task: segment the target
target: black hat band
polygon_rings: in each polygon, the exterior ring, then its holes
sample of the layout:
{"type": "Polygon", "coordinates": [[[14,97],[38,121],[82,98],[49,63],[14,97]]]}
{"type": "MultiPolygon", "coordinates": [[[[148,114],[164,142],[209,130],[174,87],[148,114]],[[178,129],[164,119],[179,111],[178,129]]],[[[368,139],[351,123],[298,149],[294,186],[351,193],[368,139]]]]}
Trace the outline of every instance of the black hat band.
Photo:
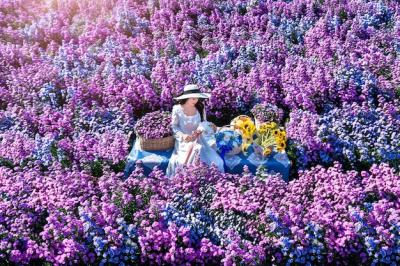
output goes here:
{"type": "Polygon", "coordinates": [[[202,92],[198,89],[192,89],[194,90],[190,90],[184,91],[182,95],[190,94],[195,93],[200,93],[202,92]]]}

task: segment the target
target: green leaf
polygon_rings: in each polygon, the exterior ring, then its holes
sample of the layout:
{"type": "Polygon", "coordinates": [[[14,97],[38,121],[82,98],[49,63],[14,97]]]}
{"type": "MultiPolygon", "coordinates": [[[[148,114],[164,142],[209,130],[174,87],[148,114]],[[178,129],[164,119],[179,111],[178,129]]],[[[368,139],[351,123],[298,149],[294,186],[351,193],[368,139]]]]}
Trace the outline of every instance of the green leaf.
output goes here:
{"type": "Polygon", "coordinates": [[[202,48],[198,49],[197,48],[197,52],[200,57],[200,58],[204,58],[207,57],[207,56],[209,52],[206,50],[202,48]]]}
{"type": "Polygon", "coordinates": [[[348,16],[346,11],[342,9],[338,12],[340,13],[338,14],[341,19],[343,20],[347,20],[348,16]]]}
{"type": "Polygon", "coordinates": [[[103,167],[101,161],[97,160],[91,163],[91,172],[92,176],[99,177],[101,177],[103,174],[103,167]]]}
{"type": "Polygon", "coordinates": [[[119,163],[113,164],[111,165],[111,169],[116,173],[121,172],[125,169],[126,161],[122,160],[118,162],[119,163]]]}
{"type": "Polygon", "coordinates": [[[14,165],[12,161],[5,158],[1,158],[0,156],[0,166],[2,166],[13,169],[14,167],[14,165]]]}
{"type": "Polygon", "coordinates": [[[391,79],[392,77],[392,75],[390,67],[387,66],[385,67],[380,68],[378,72],[377,71],[378,76],[383,76],[387,79],[391,79]]]}
{"type": "Polygon", "coordinates": [[[53,142],[51,145],[50,149],[51,155],[55,158],[57,158],[57,148],[55,143],[53,142]]]}
{"type": "Polygon", "coordinates": [[[395,91],[396,97],[400,99],[400,86],[398,87],[397,87],[395,91]]]}

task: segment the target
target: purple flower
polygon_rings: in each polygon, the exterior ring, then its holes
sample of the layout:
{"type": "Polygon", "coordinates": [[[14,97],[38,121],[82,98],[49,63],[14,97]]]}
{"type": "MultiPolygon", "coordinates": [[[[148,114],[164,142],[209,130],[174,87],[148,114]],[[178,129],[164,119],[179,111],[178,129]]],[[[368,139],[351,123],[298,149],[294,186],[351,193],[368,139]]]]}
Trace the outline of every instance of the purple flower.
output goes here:
{"type": "Polygon", "coordinates": [[[158,139],[173,135],[172,134],[171,121],[171,113],[167,111],[156,111],[147,114],[137,121],[135,126],[135,130],[138,135],[144,138],[149,139],[158,139]]]}

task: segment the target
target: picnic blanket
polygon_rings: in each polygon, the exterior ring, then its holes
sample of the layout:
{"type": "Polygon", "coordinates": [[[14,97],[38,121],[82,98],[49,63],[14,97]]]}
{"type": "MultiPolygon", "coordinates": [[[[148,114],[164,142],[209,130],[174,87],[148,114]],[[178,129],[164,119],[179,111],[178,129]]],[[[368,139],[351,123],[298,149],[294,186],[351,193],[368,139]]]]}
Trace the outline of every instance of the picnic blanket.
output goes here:
{"type": "MultiPolygon", "coordinates": [[[[243,168],[246,164],[252,173],[255,173],[258,166],[262,165],[266,168],[267,172],[272,174],[276,173],[280,173],[285,181],[288,181],[289,172],[291,163],[286,153],[273,151],[264,161],[255,155],[252,145],[247,149],[247,154],[240,153],[236,155],[225,155],[225,160],[226,164],[225,168],[225,172],[239,174],[243,172],[243,168]]],[[[170,158],[174,149],[159,151],[145,151],[141,149],[139,144],[136,140],[128,156],[124,173],[125,178],[128,178],[135,168],[137,161],[141,160],[144,170],[145,175],[147,175],[152,171],[153,167],[157,166],[165,172],[170,158]]]]}

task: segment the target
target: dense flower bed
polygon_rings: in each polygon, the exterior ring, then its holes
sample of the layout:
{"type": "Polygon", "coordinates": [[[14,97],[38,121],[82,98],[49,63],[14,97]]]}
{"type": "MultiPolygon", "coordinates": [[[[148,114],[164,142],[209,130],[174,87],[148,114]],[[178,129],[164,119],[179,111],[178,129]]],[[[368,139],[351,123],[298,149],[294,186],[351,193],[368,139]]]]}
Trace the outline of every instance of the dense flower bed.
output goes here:
{"type": "Polygon", "coordinates": [[[65,264],[203,263],[256,265],[271,262],[278,264],[324,264],[332,262],[354,264],[367,263],[398,264],[400,241],[399,199],[400,195],[400,39],[400,7],[398,1],[228,0],[188,0],[92,1],[87,0],[49,1],[15,0],[0,3],[0,262],[22,264],[44,263],[65,264]],[[281,125],[286,127],[287,151],[293,162],[291,181],[287,184],[278,177],[263,174],[262,169],[254,176],[245,171],[242,176],[223,174],[203,166],[185,170],[168,180],[157,170],[145,177],[139,168],[125,183],[121,178],[129,148],[129,136],[138,121],[147,113],[170,111],[176,97],[187,83],[196,83],[212,96],[206,104],[208,119],[221,126],[240,114],[250,115],[255,104],[273,107],[281,125]]]}
{"type": "MultiPolygon", "coordinates": [[[[398,108],[396,110],[388,111],[385,105],[374,108],[369,104],[361,105],[354,103],[350,104],[346,104],[341,108],[330,108],[320,116],[311,113],[307,111],[295,111],[291,113],[290,121],[287,125],[290,138],[297,153],[297,162],[303,169],[313,163],[329,163],[335,160],[342,162],[352,169],[368,169],[373,163],[386,162],[396,169],[400,170],[400,122],[398,108]]],[[[397,102],[394,103],[399,106],[397,102]]]]}
{"type": "Polygon", "coordinates": [[[327,263],[336,260],[348,260],[354,263],[377,262],[396,262],[400,238],[399,217],[399,176],[387,165],[373,166],[368,172],[344,171],[339,163],[327,169],[319,166],[301,173],[299,178],[287,184],[278,176],[265,175],[261,169],[255,176],[246,171],[241,175],[221,174],[216,167],[210,168],[201,164],[191,169],[186,169],[170,179],[165,177],[162,172],[155,170],[148,177],[144,176],[140,167],[124,182],[110,169],[105,169],[101,177],[81,172],[77,169],[62,169],[62,164],[53,164],[49,172],[44,174],[37,166],[29,170],[1,168],[1,229],[8,234],[1,236],[1,257],[20,263],[44,260],[57,264],[81,261],[88,263],[136,263],[140,262],[181,264],[187,262],[195,263],[260,264],[271,260],[277,263],[327,263]]]}

